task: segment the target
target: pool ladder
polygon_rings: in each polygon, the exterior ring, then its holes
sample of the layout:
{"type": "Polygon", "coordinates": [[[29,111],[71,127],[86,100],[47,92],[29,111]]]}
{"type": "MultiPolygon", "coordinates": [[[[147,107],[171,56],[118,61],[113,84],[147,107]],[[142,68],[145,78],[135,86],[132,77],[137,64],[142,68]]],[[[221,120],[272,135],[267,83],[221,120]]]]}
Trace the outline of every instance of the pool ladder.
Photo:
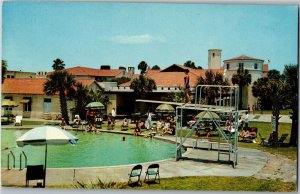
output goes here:
{"type": "Polygon", "coordinates": [[[9,170],[13,168],[15,168],[15,156],[12,151],[10,151],[7,156],[8,157],[7,164],[7,169],[9,170]],[[10,168],[10,157],[12,157],[13,161],[13,166],[14,167],[10,168]]]}
{"type": "MultiPolygon", "coordinates": [[[[15,166],[16,161],[14,153],[11,151],[10,151],[7,156],[8,157],[7,164],[7,169],[9,170],[16,167],[15,166]],[[11,168],[10,164],[11,163],[10,160],[11,156],[13,160],[13,164],[11,168]]],[[[22,151],[20,155],[20,170],[23,170],[27,165],[27,157],[24,151],[22,151]],[[22,159],[24,156],[25,164],[23,168],[22,167],[22,159]]]]}
{"type": "Polygon", "coordinates": [[[20,170],[23,170],[26,166],[27,168],[27,157],[24,151],[22,151],[20,155],[20,170]],[[25,160],[25,164],[23,169],[22,167],[22,160],[23,156],[25,160]]]}

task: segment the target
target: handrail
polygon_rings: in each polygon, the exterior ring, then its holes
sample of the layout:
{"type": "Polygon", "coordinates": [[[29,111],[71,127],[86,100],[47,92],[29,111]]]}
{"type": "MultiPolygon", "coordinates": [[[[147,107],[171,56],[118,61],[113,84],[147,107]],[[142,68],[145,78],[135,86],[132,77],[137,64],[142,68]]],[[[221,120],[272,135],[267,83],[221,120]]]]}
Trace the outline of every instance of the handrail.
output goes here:
{"type": "Polygon", "coordinates": [[[22,151],[20,155],[20,170],[23,170],[26,166],[27,168],[27,157],[24,151],[22,151]],[[22,167],[22,157],[23,155],[25,159],[25,164],[23,169],[22,167]]]}
{"type": "Polygon", "coordinates": [[[11,150],[10,153],[9,151],[7,158],[8,156],[7,166],[7,168],[8,170],[13,169],[11,168],[10,167],[10,154],[13,158],[13,167],[14,169],[15,167],[15,156],[11,150]]]}

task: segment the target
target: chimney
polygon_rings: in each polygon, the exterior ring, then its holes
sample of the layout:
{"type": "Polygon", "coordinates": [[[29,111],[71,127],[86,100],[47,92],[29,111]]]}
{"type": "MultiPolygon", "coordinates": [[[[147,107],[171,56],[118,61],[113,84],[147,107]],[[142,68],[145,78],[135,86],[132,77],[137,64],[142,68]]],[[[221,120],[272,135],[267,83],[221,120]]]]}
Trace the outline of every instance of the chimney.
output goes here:
{"type": "Polygon", "coordinates": [[[107,69],[105,70],[110,70],[110,65],[101,65],[100,68],[102,70],[107,69]]]}
{"type": "Polygon", "coordinates": [[[134,75],[134,67],[128,67],[128,72],[130,75],[134,75]]]}

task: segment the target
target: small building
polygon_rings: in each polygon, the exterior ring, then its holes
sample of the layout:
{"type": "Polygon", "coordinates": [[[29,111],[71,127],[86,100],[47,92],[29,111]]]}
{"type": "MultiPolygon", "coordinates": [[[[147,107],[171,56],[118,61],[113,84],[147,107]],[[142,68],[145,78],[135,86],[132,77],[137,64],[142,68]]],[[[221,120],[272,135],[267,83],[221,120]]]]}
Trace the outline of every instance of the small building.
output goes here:
{"type": "MultiPolygon", "coordinates": [[[[59,118],[61,113],[60,108],[60,103],[58,95],[46,95],[43,90],[44,84],[47,80],[46,78],[15,78],[11,79],[4,79],[2,86],[2,99],[10,99],[16,102],[19,106],[12,109],[12,114],[17,115],[23,115],[24,118],[34,118],[55,119],[59,118]]],[[[81,83],[89,88],[93,90],[101,89],[97,82],[93,79],[77,79],[76,81],[81,83]]],[[[67,100],[69,116],[72,116],[70,109],[74,108],[74,100],[67,100]]],[[[8,108],[2,108],[2,116],[6,113],[8,108]]]]}
{"type": "Polygon", "coordinates": [[[242,97],[243,95],[243,101],[242,107],[243,109],[247,109],[248,105],[251,107],[257,104],[257,98],[254,97],[252,93],[252,86],[254,82],[258,80],[258,79],[266,76],[268,69],[268,65],[264,64],[264,60],[251,57],[245,55],[241,55],[241,56],[229,59],[223,61],[224,63],[224,72],[225,78],[227,78],[231,84],[231,82],[232,76],[238,72],[236,71],[240,68],[245,69],[243,70],[248,70],[251,75],[251,83],[247,88],[242,90],[243,92],[242,97]]]}

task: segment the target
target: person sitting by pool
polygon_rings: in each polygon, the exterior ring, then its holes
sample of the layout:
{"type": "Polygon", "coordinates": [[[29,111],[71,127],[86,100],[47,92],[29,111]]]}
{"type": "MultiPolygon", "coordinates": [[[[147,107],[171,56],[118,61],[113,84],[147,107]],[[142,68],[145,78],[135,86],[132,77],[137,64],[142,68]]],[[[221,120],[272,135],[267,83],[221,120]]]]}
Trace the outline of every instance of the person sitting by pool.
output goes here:
{"type": "Polygon", "coordinates": [[[245,132],[244,128],[239,134],[239,137],[246,138],[252,137],[251,136],[251,135],[249,131],[247,129],[245,132]]]}
{"type": "Polygon", "coordinates": [[[168,120],[166,120],[163,127],[162,132],[160,135],[161,135],[171,132],[170,128],[170,124],[168,120]]]}
{"type": "Polygon", "coordinates": [[[64,129],[65,131],[66,127],[66,123],[64,118],[62,118],[62,120],[60,124],[61,129],[64,129]]]}
{"type": "Polygon", "coordinates": [[[158,132],[162,129],[163,125],[162,119],[160,119],[157,121],[156,128],[157,133],[158,132]]]}
{"type": "Polygon", "coordinates": [[[195,131],[195,136],[196,138],[200,138],[201,136],[200,130],[197,128],[195,131]]]}
{"type": "Polygon", "coordinates": [[[196,120],[194,116],[193,116],[190,121],[187,122],[187,123],[190,127],[196,123],[196,120]]]}
{"type": "Polygon", "coordinates": [[[127,128],[128,126],[128,122],[127,118],[124,118],[123,122],[121,126],[123,128],[127,128]]]}
{"type": "Polygon", "coordinates": [[[136,122],[136,125],[134,129],[134,134],[135,136],[139,136],[141,132],[140,124],[140,120],[139,122],[136,122]]]}
{"type": "Polygon", "coordinates": [[[107,126],[107,130],[112,130],[113,128],[113,123],[111,117],[112,116],[108,116],[107,121],[108,125],[107,126]]]}
{"type": "Polygon", "coordinates": [[[175,135],[175,129],[173,128],[168,128],[164,130],[163,134],[161,134],[161,136],[168,135],[175,135]]]}

